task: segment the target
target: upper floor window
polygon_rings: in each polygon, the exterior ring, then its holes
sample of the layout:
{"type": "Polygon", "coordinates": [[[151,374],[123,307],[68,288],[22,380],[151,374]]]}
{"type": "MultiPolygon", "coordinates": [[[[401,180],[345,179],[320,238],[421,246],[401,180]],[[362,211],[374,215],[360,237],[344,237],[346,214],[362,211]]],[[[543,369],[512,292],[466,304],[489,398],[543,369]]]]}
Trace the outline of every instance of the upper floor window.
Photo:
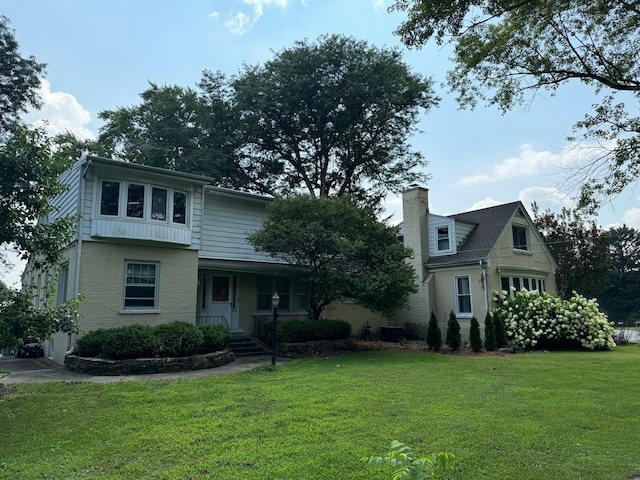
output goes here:
{"type": "Polygon", "coordinates": [[[442,251],[446,251],[450,250],[450,245],[449,226],[436,227],[437,241],[437,251],[441,252],[442,251]]]}
{"type": "Polygon", "coordinates": [[[515,250],[529,251],[528,238],[528,232],[526,227],[517,225],[512,225],[513,242],[513,246],[515,250]]]}
{"type": "Polygon", "coordinates": [[[155,221],[166,222],[170,219],[172,223],[186,225],[188,206],[186,193],[170,189],[153,186],[146,184],[112,181],[102,181],[100,195],[100,215],[111,216],[123,216],[127,218],[148,219],[155,221]],[[120,207],[121,203],[125,205],[123,212],[120,207]]]}

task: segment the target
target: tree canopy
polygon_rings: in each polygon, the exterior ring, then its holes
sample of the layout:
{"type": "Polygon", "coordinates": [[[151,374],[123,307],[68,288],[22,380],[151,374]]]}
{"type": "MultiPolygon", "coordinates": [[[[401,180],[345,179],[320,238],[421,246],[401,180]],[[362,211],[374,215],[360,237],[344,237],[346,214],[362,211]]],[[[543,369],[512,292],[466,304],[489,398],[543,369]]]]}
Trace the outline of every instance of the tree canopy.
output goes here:
{"type": "Polygon", "coordinates": [[[593,212],[604,197],[617,194],[640,175],[640,117],[636,116],[640,91],[640,10],[637,0],[448,0],[442,1],[396,0],[390,9],[407,13],[407,18],[396,31],[407,46],[420,47],[432,39],[439,44],[452,43],[454,47],[454,65],[448,76],[448,83],[462,105],[474,107],[479,99],[504,110],[531,99],[542,89],[553,92],[566,82],[579,81],[604,94],[602,101],[574,127],[575,138],[600,142],[603,153],[587,168],[580,197],[580,206],[593,212]]]}
{"type": "Polygon", "coordinates": [[[111,155],[131,161],[211,176],[219,185],[274,195],[305,193],[315,196],[351,196],[363,204],[376,205],[387,191],[399,191],[410,183],[427,180],[428,176],[421,170],[426,164],[422,154],[411,149],[408,138],[415,132],[419,114],[437,105],[439,99],[434,94],[431,80],[413,72],[402,60],[400,50],[374,47],[363,41],[332,34],[312,42],[305,40],[274,54],[273,58],[263,64],[245,67],[233,78],[206,70],[196,89],[152,84],[141,96],[143,102],[137,106],[101,112],[100,117],[107,122],[100,132],[99,144],[111,155]]]}
{"type": "Polygon", "coordinates": [[[374,209],[358,207],[349,197],[333,198],[324,197],[316,198],[309,195],[299,195],[288,198],[276,199],[268,208],[266,219],[262,228],[249,235],[249,240],[257,249],[292,265],[290,274],[309,287],[310,307],[314,319],[319,318],[325,307],[335,300],[344,299],[356,299],[364,306],[390,317],[407,303],[408,295],[416,291],[414,270],[404,261],[411,254],[398,240],[398,230],[377,220],[374,209]]]}
{"type": "MultiPolygon", "coordinates": [[[[54,212],[50,200],[67,188],[59,182],[58,176],[72,164],[68,160],[52,151],[51,141],[42,130],[32,129],[22,123],[19,115],[29,106],[37,106],[39,102],[37,90],[40,83],[39,75],[43,73],[44,65],[37,62],[32,57],[24,58],[20,56],[13,31],[8,28],[8,19],[0,16],[0,247],[0,262],[7,264],[5,253],[8,247],[15,248],[24,259],[29,258],[34,268],[46,270],[54,268],[59,261],[62,251],[69,243],[75,228],[75,218],[61,218],[50,220],[49,215],[54,212]]],[[[30,334],[45,338],[56,331],[75,331],[76,300],[51,308],[34,308],[30,289],[26,289],[21,292],[6,291],[0,303],[0,348],[14,344],[19,337],[30,334]]]]}

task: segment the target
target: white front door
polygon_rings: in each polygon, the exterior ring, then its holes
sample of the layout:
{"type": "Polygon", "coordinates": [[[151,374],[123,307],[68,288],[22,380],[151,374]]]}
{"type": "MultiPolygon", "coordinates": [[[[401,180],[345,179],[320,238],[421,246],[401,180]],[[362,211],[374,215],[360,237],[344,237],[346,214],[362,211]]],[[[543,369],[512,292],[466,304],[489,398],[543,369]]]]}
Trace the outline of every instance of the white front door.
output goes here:
{"type": "Polygon", "coordinates": [[[198,297],[200,305],[199,318],[199,323],[209,323],[222,324],[228,328],[233,332],[239,332],[239,313],[237,293],[236,288],[237,278],[233,275],[209,271],[201,272],[200,281],[201,288],[198,297]]]}

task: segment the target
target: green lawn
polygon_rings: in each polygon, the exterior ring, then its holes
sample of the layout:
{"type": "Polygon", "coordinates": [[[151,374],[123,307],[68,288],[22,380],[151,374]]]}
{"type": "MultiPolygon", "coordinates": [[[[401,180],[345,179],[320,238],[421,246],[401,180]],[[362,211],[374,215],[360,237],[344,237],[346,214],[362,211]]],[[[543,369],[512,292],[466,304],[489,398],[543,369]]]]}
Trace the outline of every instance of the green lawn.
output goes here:
{"type": "Polygon", "coordinates": [[[59,383],[16,385],[0,402],[0,478],[41,479],[323,479],[390,479],[389,474],[363,465],[361,457],[385,454],[391,439],[409,443],[419,455],[443,450],[456,455],[456,468],[447,479],[624,479],[640,471],[640,347],[634,345],[607,352],[562,352],[470,357],[393,350],[365,352],[292,361],[272,371],[266,368],[249,372],[180,381],[121,382],[112,384],[71,384],[59,383]]]}

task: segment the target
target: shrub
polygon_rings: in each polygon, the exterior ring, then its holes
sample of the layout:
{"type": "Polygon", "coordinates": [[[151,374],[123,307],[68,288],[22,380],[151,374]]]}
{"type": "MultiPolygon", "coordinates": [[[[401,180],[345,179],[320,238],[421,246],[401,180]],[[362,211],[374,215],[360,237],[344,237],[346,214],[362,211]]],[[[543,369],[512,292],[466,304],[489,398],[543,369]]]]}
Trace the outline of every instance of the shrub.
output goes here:
{"type": "Polygon", "coordinates": [[[615,345],[613,338],[614,328],[604,313],[600,312],[598,303],[594,300],[588,300],[575,292],[568,301],[550,294],[524,290],[513,292],[513,298],[506,292],[497,293],[494,299],[498,305],[497,310],[504,319],[508,337],[523,348],[547,348],[575,346],[591,350],[600,349],[612,349],[615,345]]]}
{"type": "Polygon", "coordinates": [[[180,357],[194,355],[198,353],[203,342],[203,332],[194,324],[178,321],[162,324],[155,326],[153,332],[155,335],[155,352],[158,357],[180,357]]]}
{"type": "Polygon", "coordinates": [[[200,347],[200,353],[208,353],[223,350],[229,347],[230,341],[230,333],[228,329],[222,325],[210,324],[197,326],[203,335],[203,341],[200,347]]]}
{"type": "Polygon", "coordinates": [[[454,463],[454,456],[449,453],[441,452],[435,453],[421,457],[417,457],[409,446],[398,441],[392,441],[389,452],[384,456],[373,456],[363,459],[368,465],[379,467],[383,465],[391,466],[392,472],[392,480],[398,480],[402,479],[411,480],[421,480],[429,478],[440,478],[445,470],[452,470],[454,463]]]}
{"type": "Polygon", "coordinates": [[[152,357],[154,354],[154,336],[152,328],[148,326],[135,324],[107,330],[105,332],[105,338],[103,344],[103,353],[104,357],[112,359],[123,359],[152,357]]]}
{"type": "Polygon", "coordinates": [[[87,333],[76,342],[76,351],[79,356],[86,357],[99,357],[103,355],[103,345],[107,335],[108,335],[108,330],[102,329],[97,329],[87,333]]]}
{"type": "Polygon", "coordinates": [[[349,338],[352,327],[350,323],[342,320],[324,319],[320,319],[312,322],[314,335],[315,340],[337,340],[349,338]]]}
{"type": "Polygon", "coordinates": [[[493,311],[492,315],[494,319],[495,327],[496,344],[497,348],[505,347],[508,345],[507,336],[505,325],[503,318],[499,311],[493,311]]]}
{"type": "Polygon", "coordinates": [[[403,324],[403,335],[405,339],[410,340],[426,340],[426,336],[427,326],[425,323],[413,322],[408,322],[403,324]]]}
{"type": "Polygon", "coordinates": [[[449,317],[446,333],[446,342],[453,351],[459,350],[461,346],[461,338],[460,325],[456,317],[455,313],[451,310],[449,317]]]}
{"type": "Polygon", "coordinates": [[[343,320],[321,319],[313,321],[294,319],[278,323],[277,328],[278,341],[285,343],[301,343],[309,341],[346,339],[351,335],[351,324],[343,320]]]}
{"type": "Polygon", "coordinates": [[[484,322],[485,328],[484,342],[486,351],[495,351],[497,347],[496,337],[495,324],[492,316],[490,312],[487,312],[484,322]]]}
{"type": "Polygon", "coordinates": [[[432,311],[428,325],[427,332],[427,345],[430,350],[437,351],[441,350],[442,344],[442,336],[441,331],[438,325],[437,319],[434,313],[432,311]]]}
{"type": "Polygon", "coordinates": [[[471,317],[470,326],[469,341],[471,349],[475,352],[480,352],[482,349],[482,341],[479,323],[475,317],[471,317]]]}

